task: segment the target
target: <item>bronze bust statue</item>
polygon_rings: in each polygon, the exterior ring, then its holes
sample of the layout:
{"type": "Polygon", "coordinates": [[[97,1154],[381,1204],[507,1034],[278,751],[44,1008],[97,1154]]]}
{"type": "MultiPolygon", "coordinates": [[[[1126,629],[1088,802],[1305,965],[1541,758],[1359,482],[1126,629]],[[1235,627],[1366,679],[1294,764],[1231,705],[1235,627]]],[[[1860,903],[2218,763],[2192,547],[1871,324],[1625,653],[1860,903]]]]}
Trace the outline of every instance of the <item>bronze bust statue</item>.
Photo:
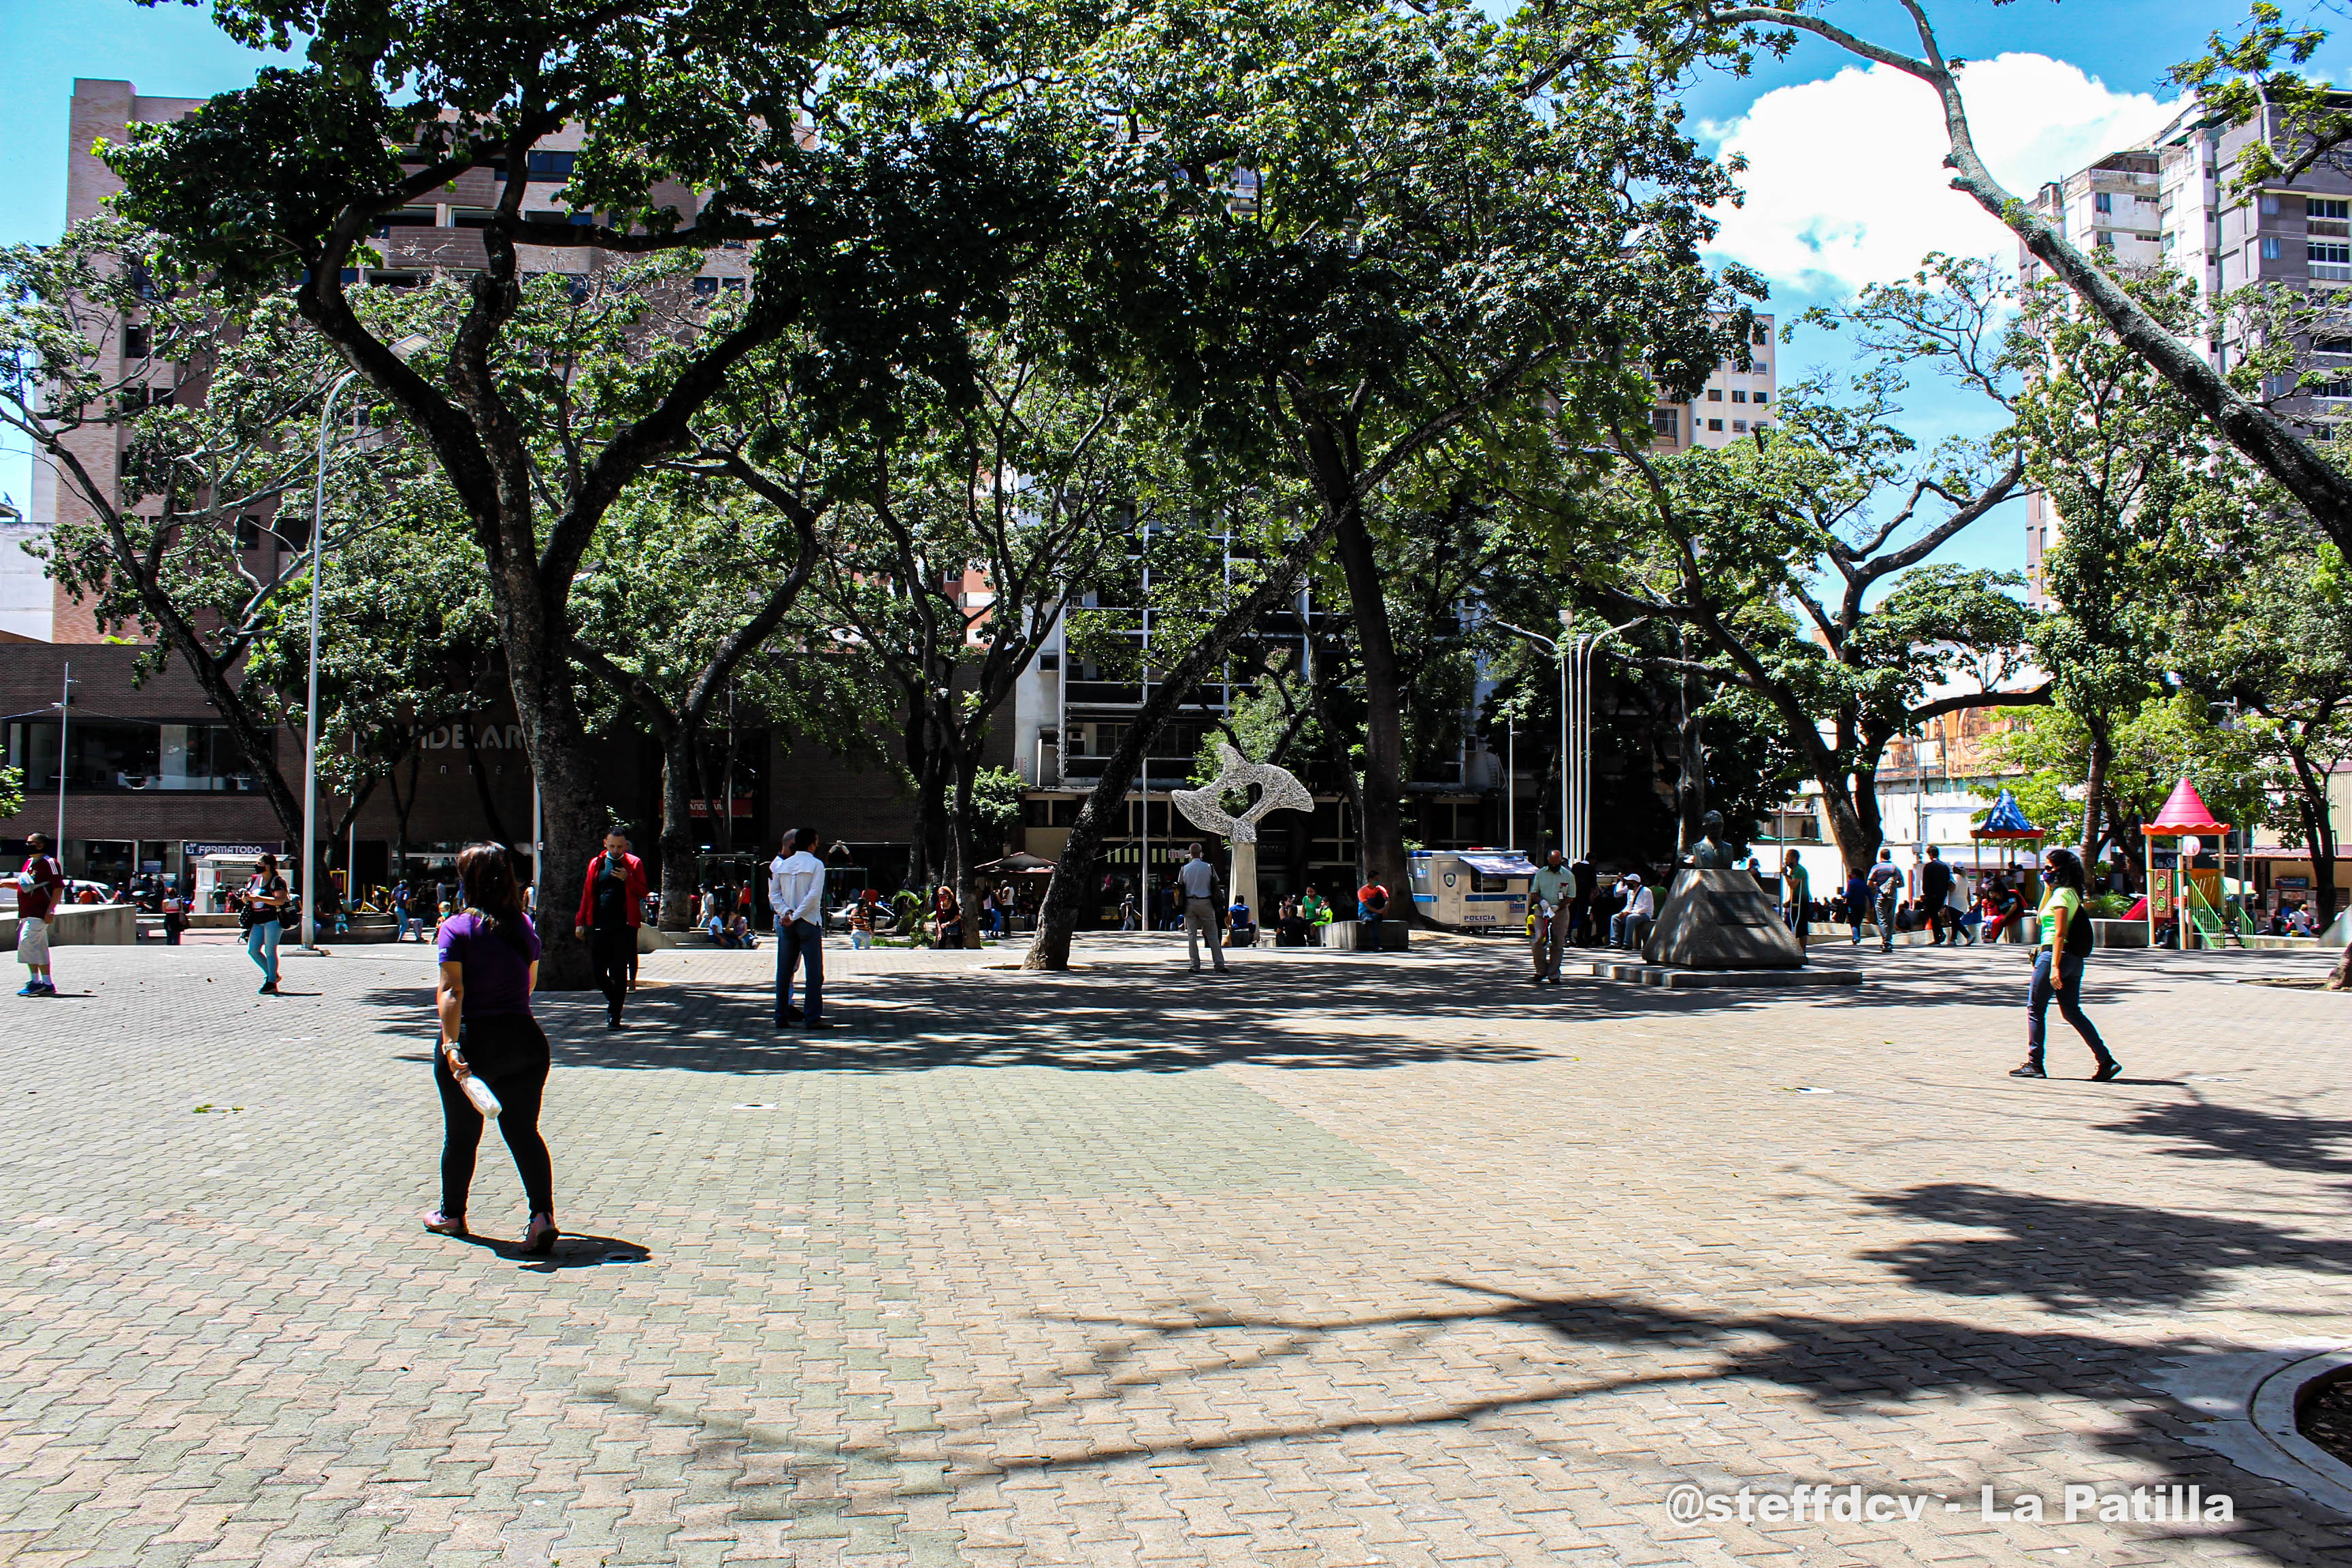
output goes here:
{"type": "Polygon", "coordinates": [[[1702,838],[1690,848],[1687,865],[1699,869],[1718,869],[1730,868],[1734,864],[1731,851],[1720,839],[1724,820],[1719,812],[1709,810],[1702,818],[1702,838]]]}

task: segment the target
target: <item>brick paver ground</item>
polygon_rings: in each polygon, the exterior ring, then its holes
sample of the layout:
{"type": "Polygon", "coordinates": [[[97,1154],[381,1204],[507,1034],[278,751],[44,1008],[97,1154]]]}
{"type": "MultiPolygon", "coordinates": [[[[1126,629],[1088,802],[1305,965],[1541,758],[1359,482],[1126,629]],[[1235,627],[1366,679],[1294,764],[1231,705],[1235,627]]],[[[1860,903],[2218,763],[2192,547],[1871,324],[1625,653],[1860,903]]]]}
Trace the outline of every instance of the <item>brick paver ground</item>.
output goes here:
{"type": "MultiPolygon", "coordinates": [[[[2129,1068],[2123,1083],[2018,1082],[2022,952],[1865,953],[1871,982],[1853,994],[1669,994],[1590,983],[1529,990],[1516,951],[1465,942],[1394,956],[1243,953],[1230,979],[1192,981],[1165,938],[1096,939],[1064,977],[983,968],[967,955],[830,952],[843,1034],[817,1041],[765,1028],[767,954],[656,953],[625,1032],[608,1036],[593,996],[542,999],[558,1057],[544,1118],[568,1238],[551,1262],[422,1234],[438,1148],[425,949],[363,948],[287,963],[289,996],[259,1000],[241,953],[223,947],[59,950],[67,998],[1,1004],[0,1563],[625,1564],[2305,1563],[2352,1559],[2337,1516],[2196,1446],[2197,1413],[2163,1390],[2181,1359],[2352,1341],[2350,996],[2231,983],[2318,967],[2311,959],[2122,955],[2095,965],[2090,1003],[2129,1068]],[[2197,1485],[2234,1500],[2228,1524],[1984,1520],[1979,1489],[2058,1496],[2065,1486],[2197,1485]],[[1666,1497],[1678,1482],[1721,1490],[1857,1486],[1913,1500],[1914,1520],[1675,1521],[1666,1497]]],[[[475,1222],[510,1237],[522,1220],[513,1173],[491,1140],[476,1185],[475,1222]]],[[[2067,1036],[2053,1058],[2070,1075],[2089,1064],[2067,1036]]]]}

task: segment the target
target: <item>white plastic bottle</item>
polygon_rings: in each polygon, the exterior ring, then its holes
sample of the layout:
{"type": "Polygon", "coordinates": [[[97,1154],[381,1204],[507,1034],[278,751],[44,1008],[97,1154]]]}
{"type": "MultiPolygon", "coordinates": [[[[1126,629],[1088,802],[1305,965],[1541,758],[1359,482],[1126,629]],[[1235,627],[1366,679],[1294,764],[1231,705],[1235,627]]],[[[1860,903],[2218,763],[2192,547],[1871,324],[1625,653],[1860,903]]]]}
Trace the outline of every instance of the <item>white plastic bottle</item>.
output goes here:
{"type": "MultiPolygon", "coordinates": [[[[494,1093],[478,1075],[469,1072],[460,1080],[462,1089],[479,1113],[487,1119],[496,1119],[502,1112],[502,1105],[494,1093]]],[[[461,1054],[457,1059],[462,1063],[464,1058],[461,1054]]]]}

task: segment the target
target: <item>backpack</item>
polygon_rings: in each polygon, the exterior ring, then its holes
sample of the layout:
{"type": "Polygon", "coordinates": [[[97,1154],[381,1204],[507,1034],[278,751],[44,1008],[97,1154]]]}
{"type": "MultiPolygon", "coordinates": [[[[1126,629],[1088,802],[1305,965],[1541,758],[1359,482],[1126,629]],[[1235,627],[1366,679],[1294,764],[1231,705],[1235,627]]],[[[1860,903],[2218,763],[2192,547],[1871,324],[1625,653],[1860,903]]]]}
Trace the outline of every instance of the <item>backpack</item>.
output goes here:
{"type": "Polygon", "coordinates": [[[2063,958],[2086,958],[2095,948],[2095,935],[2089,912],[2086,906],[2077,909],[2068,920],[2063,958]]]}

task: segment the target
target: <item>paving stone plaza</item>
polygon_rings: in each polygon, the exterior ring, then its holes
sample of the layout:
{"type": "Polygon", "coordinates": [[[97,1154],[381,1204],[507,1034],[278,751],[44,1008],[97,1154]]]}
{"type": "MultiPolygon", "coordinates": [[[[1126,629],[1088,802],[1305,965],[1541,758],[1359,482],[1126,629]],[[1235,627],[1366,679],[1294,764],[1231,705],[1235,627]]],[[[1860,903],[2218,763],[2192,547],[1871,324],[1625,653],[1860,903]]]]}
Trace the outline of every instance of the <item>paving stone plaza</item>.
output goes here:
{"type": "MultiPolygon", "coordinates": [[[[426,948],[367,947],[287,962],[287,997],[263,1000],[236,948],[60,949],[61,999],[8,1005],[0,1138],[14,1216],[0,1237],[0,1563],[1126,1564],[2299,1563],[2352,1561],[2342,1514],[2226,1457],[2213,1405],[2187,1391],[2352,1335],[2350,997],[2241,980],[2317,973],[2313,957],[2101,955],[2085,999],[2127,1068],[2122,1083],[2087,1084],[2088,1058],[2053,1018],[2052,1081],[2018,1082],[2025,950],[1866,952],[1867,983],[1841,992],[1670,993],[1587,981],[1532,991],[1517,949],[1460,941],[1395,955],[1243,952],[1228,979],[1188,977],[1181,946],[1150,936],[1087,940],[1061,977],[986,967],[1018,956],[829,952],[840,1033],[804,1037],[767,1027],[769,953],[655,953],[621,1034],[591,994],[541,999],[557,1058],[544,1112],[566,1238],[551,1259],[424,1234],[438,1147],[426,948]],[[2055,1510],[2070,1484],[2106,1496],[2178,1485],[2231,1498],[2231,1519],[2063,1520],[2055,1510]],[[1738,1504],[1804,1487],[1816,1505],[1800,1520],[1738,1504]],[[1730,1518],[1680,1519],[1675,1487],[1723,1500],[1730,1518]]],[[[477,1176],[474,1223],[510,1239],[524,1220],[513,1171],[492,1138],[477,1176]]]]}

